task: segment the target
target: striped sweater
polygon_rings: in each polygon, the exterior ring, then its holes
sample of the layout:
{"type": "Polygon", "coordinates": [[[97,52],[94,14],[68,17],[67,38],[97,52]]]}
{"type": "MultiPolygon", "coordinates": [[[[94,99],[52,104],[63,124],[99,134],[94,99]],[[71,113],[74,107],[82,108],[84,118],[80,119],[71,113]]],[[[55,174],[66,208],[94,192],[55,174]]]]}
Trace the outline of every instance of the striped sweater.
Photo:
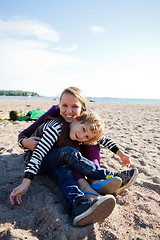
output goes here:
{"type": "Polygon", "coordinates": [[[43,129],[43,133],[42,137],[37,146],[33,152],[31,158],[26,167],[25,172],[25,178],[28,178],[32,180],[34,176],[35,175],[37,174],[40,167],[43,159],[58,140],[59,137],[61,133],[62,128],[60,123],[58,121],[54,120],[50,120],[45,123],[43,129]]]}
{"type": "MultiPolygon", "coordinates": [[[[25,172],[25,178],[28,178],[32,180],[35,174],[36,175],[37,174],[40,167],[43,159],[54,145],[58,140],[62,130],[62,126],[61,125],[58,121],[54,120],[50,120],[45,123],[43,129],[43,133],[42,137],[37,146],[33,152],[31,158],[26,167],[25,172]]],[[[99,144],[115,153],[119,150],[115,142],[103,135],[102,139],[99,142],[99,144]]]]}

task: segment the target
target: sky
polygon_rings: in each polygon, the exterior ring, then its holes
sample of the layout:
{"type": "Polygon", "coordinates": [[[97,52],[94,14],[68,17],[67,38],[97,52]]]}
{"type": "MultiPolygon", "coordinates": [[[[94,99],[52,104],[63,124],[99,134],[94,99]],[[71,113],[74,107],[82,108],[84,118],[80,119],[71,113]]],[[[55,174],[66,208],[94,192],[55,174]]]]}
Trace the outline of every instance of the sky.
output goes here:
{"type": "Polygon", "coordinates": [[[36,92],[43,96],[59,96],[63,89],[71,86],[75,86],[81,89],[87,97],[141,98],[145,98],[160,99],[160,0],[42,0],[0,0],[0,90],[19,90],[36,92]]]}

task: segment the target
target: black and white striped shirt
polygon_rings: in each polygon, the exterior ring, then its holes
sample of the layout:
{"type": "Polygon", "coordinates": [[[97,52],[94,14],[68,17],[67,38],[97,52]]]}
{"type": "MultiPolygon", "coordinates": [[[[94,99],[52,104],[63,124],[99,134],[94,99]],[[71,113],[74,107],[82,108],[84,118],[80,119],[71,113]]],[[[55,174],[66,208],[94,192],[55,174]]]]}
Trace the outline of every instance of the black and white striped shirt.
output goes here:
{"type": "Polygon", "coordinates": [[[29,178],[33,178],[30,176],[34,175],[33,176],[37,174],[40,167],[43,159],[54,145],[57,140],[58,140],[62,129],[61,125],[58,121],[54,120],[49,120],[51,121],[47,121],[44,125],[43,131],[43,135],[37,146],[33,152],[30,161],[29,161],[25,170],[25,177],[29,178]],[[30,174],[27,174],[28,173],[30,174]]]}

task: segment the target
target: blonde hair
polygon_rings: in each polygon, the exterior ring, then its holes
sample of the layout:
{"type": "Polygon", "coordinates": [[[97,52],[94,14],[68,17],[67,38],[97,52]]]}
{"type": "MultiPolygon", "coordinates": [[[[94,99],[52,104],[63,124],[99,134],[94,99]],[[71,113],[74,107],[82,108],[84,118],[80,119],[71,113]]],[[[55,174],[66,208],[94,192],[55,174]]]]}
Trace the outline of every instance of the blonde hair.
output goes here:
{"type": "Polygon", "coordinates": [[[76,116],[76,120],[83,124],[83,123],[87,123],[91,126],[90,127],[91,132],[96,133],[96,136],[95,137],[88,140],[83,143],[88,145],[90,144],[94,145],[98,143],[96,142],[101,139],[103,134],[104,126],[104,122],[102,120],[96,113],[92,112],[84,112],[81,116],[77,117],[76,116]]]}
{"type": "Polygon", "coordinates": [[[87,102],[86,98],[83,93],[79,88],[75,87],[70,87],[65,89],[64,89],[62,93],[61,92],[60,101],[61,101],[63,94],[66,93],[72,94],[74,96],[79,100],[82,106],[81,114],[87,110],[87,102]]]}

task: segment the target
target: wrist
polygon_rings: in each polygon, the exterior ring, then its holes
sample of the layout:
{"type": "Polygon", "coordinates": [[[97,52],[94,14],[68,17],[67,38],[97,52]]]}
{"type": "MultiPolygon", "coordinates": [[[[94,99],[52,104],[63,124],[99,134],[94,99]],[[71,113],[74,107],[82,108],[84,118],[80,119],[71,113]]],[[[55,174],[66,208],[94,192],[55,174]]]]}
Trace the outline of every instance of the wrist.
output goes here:
{"type": "Polygon", "coordinates": [[[124,153],[120,150],[118,150],[116,154],[120,157],[120,158],[124,156],[124,153]]]}
{"type": "Polygon", "coordinates": [[[26,185],[24,186],[29,187],[31,183],[31,180],[27,178],[24,178],[22,182],[22,185],[26,185]]]}
{"type": "Polygon", "coordinates": [[[28,138],[27,137],[23,137],[18,140],[18,144],[20,148],[25,149],[24,145],[23,144],[24,140],[28,138]]]}

